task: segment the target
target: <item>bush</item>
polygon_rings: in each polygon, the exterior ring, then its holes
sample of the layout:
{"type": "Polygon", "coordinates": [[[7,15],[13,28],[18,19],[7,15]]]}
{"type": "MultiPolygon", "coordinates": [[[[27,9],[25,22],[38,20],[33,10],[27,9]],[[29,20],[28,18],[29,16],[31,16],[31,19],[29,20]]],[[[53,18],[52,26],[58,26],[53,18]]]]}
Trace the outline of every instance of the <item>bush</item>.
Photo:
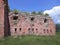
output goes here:
{"type": "Polygon", "coordinates": [[[14,12],[16,14],[18,14],[19,11],[15,9],[14,12]]]}

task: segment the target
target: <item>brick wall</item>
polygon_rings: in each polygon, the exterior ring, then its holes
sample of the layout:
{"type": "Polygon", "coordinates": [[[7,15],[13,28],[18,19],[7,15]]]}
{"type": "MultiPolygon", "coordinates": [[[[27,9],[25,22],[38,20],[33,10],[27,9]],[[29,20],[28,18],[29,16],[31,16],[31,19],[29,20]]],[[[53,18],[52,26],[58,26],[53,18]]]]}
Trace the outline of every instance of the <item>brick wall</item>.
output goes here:
{"type": "Polygon", "coordinates": [[[9,33],[8,29],[9,31],[9,25],[8,12],[8,0],[0,0],[0,37],[8,36],[8,31],[9,33]]]}
{"type": "Polygon", "coordinates": [[[12,12],[9,14],[9,20],[10,20],[10,31],[11,31],[11,36],[18,36],[18,35],[55,35],[55,26],[54,23],[50,17],[40,16],[40,15],[30,15],[28,14],[27,16],[26,14],[23,13],[19,13],[19,14],[14,14],[14,12],[12,12]],[[16,16],[16,17],[15,17],[16,16]],[[15,18],[15,19],[14,19],[15,18]]]}

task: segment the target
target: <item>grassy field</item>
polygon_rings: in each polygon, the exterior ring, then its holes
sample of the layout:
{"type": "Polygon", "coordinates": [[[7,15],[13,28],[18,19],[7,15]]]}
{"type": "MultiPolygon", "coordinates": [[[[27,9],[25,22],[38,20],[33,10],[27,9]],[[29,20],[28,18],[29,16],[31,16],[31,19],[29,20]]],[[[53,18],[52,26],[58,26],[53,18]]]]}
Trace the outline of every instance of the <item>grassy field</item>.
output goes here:
{"type": "Polygon", "coordinates": [[[56,36],[23,36],[15,38],[11,37],[6,38],[4,39],[0,39],[0,45],[60,45],[60,31],[59,34],[58,32],[56,36]]]}

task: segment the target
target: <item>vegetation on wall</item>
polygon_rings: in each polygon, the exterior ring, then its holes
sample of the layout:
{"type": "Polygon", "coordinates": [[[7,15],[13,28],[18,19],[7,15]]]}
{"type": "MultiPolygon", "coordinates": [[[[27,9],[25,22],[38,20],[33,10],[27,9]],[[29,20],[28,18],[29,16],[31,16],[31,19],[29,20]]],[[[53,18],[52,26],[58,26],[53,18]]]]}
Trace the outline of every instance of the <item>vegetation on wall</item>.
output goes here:
{"type": "Polygon", "coordinates": [[[50,15],[46,13],[45,16],[49,16],[50,15]]]}
{"type": "Polygon", "coordinates": [[[19,11],[15,9],[13,10],[15,14],[18,14],[19,11]]]}
{"type": "MultiPolygon", "coordinates": [[[[33,11],[31,13],[29,12],[21,12],[27,14],[31,14],[38,15],[48,16],[50,15],[46,13],[45,15],[43,12],[44,11],[37,11],[39,12],[33,11]]],[[[9,10],[12,11],[16,14],[18,14],[18,12],[20,12],[19,10],[15,9],[13,10],[9,10]]]]}
{"type": "Polygon", "coordinates": [[[34,11],[30,13],[32,14],[39,15],[48,16],[50,15],[46,13],[45,15],[43,12],[44,11],[40,11],[36,12],[34,11]]]}
{"type": "Polygon", "coordinates": [[[32,14],[36,14],[36,12],[34,11],[32,12],[30,13],[32,14]]]}
{"type": "Polygon", "coordinates": [[[34,11],[32,12],[31,13],[31,14],[42,15],[44,15],[42,11],[37,11],[39,12],[34,11]]]}
{"type": "Polygon", "coordinates": [[[23,13],[27,14],[31,14],[28,12],[23,12],[23,13]]]}
{"type": "Polygon", "coordinates": [[[37,14],[39,15],[43,15],[43,12],[42,11],[38,11],[37,14]]]}

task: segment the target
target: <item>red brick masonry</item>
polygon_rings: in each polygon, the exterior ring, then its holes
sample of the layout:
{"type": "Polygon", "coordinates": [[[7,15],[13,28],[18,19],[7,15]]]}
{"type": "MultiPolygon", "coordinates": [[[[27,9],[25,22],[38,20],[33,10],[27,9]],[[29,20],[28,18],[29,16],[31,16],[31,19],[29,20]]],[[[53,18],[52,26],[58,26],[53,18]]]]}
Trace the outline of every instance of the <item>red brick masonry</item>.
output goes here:
{"type": "Polygon", "coordinates": [[[9,15],[8,12],[8,0],[0,0],[0,37],[9,36],[7,35],[11,34],[11,36],[15,36],[26,35],[55,35],[55,30],[56,32],[55,27],[55,25],[52,19],[50,19],[52,18],[48,16],[46,17],[42,15],[38,15],[28,14],[20,12],[17,14],[16,14],[13,12],[9,12],[9,15]],[[9,27],[10,27],[10,28],[9,29],[9,27]]]}
{"type": "Polygon", "coordinates": [[[9,15],[10,26],[11,36],[15,36],[24,35],[55,35],[55,26],[53,20],[52,21],[51,17],[47,16],[47,17],[39,15],[28,14],[22,13],[14,14],[14,12],[10,12],[9,15]]]}

